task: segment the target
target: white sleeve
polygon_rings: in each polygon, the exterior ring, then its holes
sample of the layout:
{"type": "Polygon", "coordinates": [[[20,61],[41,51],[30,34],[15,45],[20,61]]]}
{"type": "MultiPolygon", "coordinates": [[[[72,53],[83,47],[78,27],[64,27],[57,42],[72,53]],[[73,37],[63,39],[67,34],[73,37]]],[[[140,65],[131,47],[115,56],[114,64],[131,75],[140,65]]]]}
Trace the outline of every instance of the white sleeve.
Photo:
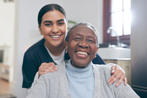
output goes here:
{"type": "Polygon", "coordinates": [[[30,88],[27,89],[27,93],[29,94],[33,88],[36,83],[38,79],[38,71],[35,76],[34,80],[30,88]]]}
{"type": "Polygon", "coordinates": [[[125,75],[125,71],[118,65],[113,63],[109,63],[107,64],[111,66],[111,67],[115,65],[119,67],[123,72],[125,75]]]}

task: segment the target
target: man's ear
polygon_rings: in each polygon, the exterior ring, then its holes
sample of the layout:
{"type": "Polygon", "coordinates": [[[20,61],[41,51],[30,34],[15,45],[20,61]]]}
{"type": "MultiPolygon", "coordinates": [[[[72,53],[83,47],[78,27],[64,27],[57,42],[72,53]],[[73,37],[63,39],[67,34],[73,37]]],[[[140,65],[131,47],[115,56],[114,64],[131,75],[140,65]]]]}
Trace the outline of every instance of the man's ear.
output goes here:
{"type": "Polygon", "coordinates": [[[65,41],[66,45],[65,49],[66,51],[67,54],[68,52],[68,43],[69,42],[65,41]]]}
{"type": "Polygon", "coordinates": [[[38,25],[39,30],[41,35],[44,35],[42,33],[41,26],[38,25]]]}

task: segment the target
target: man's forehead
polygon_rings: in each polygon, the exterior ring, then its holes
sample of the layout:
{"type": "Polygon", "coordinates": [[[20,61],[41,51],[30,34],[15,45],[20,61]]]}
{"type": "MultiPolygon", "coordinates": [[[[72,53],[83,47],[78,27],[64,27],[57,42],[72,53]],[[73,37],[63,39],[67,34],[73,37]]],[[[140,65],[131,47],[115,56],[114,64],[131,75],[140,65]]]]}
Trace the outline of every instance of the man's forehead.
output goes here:
{"type": "Polygon", "coordinates": [[[84,25],[80,25],[78,26],[74,28],[73,27],[73,31],[72,29],[71,32],[83,30],[87,29],[91,29],[92,30],[89,26],[84,25]]]}

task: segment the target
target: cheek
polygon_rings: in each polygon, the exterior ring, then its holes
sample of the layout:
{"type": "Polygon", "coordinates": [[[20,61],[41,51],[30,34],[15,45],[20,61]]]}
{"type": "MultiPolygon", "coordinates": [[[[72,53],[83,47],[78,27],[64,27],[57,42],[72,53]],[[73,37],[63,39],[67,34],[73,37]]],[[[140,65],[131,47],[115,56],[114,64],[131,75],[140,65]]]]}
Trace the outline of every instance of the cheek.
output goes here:
{"type": "Polygon", "coordinates": [[[91,53],[93,57],[94,55],[94,58],[97,51],[97,49],[96,45],[92,45],[90,46],[91,48],[91,53]]]}
{"type": "Polygon", "coordinates": [[[51,28],[46,27],[42,27],[42,31],[43,35],[46,35],[50,33],[51,29],[51,28]]]}
{"type": "Polygon", "coordinates": [[[66,25],[64,25],[60,27],[60,30],[63,32],[61,33],[66,33],[67,27],[66,29],[66,25]]]}
{"type": "Polygon", "coordinates": [[[77,43],[76,43],[73,41],[72,40],[68,46],[70,50],[75,50],[77,43]]]}
{"type": "Polygon", "coordinates": [[[68,52],[70,55],[71,57],[73,55],[76,49],[76,45],[78,45],[72,41],[71,41],[69,45],[68,43],[68,52]]]}

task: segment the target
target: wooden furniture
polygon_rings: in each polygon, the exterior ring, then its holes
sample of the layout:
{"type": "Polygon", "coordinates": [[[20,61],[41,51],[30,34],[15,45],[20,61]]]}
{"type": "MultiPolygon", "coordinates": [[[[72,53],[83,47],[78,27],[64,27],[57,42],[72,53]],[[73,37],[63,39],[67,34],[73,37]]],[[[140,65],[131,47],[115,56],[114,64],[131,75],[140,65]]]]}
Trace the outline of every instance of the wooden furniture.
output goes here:
{"type": "Polygon", "coordinates": [[[9,81],[9,70],[10,66],[2,64],[1,62],[0,65],[0,78],[4,79],[8,81],[9,81]]]}
{"type": "Polygon", "coordinates": [[[125,74],[127,78],[128,84],[131,85],[131,60],[129,59],[124,59],[126,58],[122,59],[104,59],[105,63],[113,63],[119,65],[125,72],[125,74]]]}

